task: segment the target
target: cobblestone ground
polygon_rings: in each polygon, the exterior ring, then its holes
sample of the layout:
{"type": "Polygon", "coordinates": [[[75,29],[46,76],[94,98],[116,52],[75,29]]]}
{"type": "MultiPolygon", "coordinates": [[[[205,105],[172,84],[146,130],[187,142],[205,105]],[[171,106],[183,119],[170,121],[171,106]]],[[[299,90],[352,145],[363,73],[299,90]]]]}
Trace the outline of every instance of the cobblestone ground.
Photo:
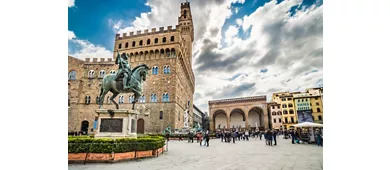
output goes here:
{"type": "Polygon", "coordinates": [[[139,162],[133,161],[103,164],[99,163],[75,164],[68,164],[68,170],[127,170],[131,169],[150,170],[191,170],[195,169],[206,170],[284,170],[321,170],[323,163],[323,148],[313,144],[291,144],[291,140],[284,140],[281,135],[277,140],[278,146],[266,146],[264,140],[256,140],[251,138],[249,141],[237,141],[235,144],[222,142],[218,139],[211,139],[209,147],[200,147],[198,143],[187,143],[187,141],[170,141],[168,145],[168,151],[156,158],[151,158],[143,159],[139,162]]]}

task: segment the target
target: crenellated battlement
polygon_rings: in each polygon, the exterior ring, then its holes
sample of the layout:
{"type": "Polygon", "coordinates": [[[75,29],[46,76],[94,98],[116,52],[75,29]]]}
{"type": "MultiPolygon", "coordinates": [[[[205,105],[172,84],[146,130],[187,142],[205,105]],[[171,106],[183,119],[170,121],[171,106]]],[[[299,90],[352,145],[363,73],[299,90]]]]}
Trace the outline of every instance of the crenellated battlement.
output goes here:
{"type": "Polygon", "coordinates": [[[181,8],[186,8],[184,7],[190,8],[190,3],[188,2],[183,2],[185,3],[181,3],[181,8]]]}
{"type": "Polygon", "coordinates": [[[143,36],[157,34],[161,33],[174,32],[179,28],[179,25],[176,25],[176,28],[173,28],[173,26],[167,26],[165,30],[164,28],[166,27],[159,27],[157,31],[157,28],[148,29],[142,30],[144,31],[138,30],[136,31],[136,35],[134,32],[124,33],[122,35],[120,34],[116,34],[116,36],[115,40],[127,39],[130,38],[143,36]]]}
{"type": "Polygon", "coordinates": [[[107,61],[106,58],[100,58],[98,61],[98,58],[92,58],[92,60],[91,62],[91,58],[85,58],[85,63],[94,64],[108,63],[112,63],[113,62],[113,58],[107,58],[107,61]]]}

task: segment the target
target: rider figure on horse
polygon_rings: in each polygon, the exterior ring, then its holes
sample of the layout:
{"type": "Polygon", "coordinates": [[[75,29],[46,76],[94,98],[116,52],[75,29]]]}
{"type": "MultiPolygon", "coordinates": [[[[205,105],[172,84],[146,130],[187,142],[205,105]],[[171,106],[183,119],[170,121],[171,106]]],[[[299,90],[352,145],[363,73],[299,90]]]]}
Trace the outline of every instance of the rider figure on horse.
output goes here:
{"type": "Polygon", "coordinates": [[[115,81],[116,80],[117,82],[123,73],[123,89],[125,90],[130,88],[129,84],[130,80],[131,72],[132,74],[131,68],[128,61],[128,55],[126,53],[122,53],[122,55],[119,54],[119,51],[115,62],[115,64],[119,65],[118,73],[117,73],[115,81]]]}

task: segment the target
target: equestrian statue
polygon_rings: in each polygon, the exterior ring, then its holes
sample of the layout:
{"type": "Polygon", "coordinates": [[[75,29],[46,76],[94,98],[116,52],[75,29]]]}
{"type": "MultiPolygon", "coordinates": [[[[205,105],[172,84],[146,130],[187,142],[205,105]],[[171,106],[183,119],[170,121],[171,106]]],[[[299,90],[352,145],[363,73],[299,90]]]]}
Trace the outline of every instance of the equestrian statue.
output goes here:
{"type": "Polygon", "coordinates": [[[104,101],[105,96],[108,92],[112,92],[113,96],[109,100],[113,102],[118,110],[119,106],[114,100],[116,96],[121,93],[134,93],[134,97],[132,109],[134,110],[134,106],[136,102],[137,102],[143,91],[142,86],[143,81],[146,81],[147,74],[150,69],[146,64],[142,64],[137,66],[133,69],[131,69],[128,59],[129,58],[128,54],[124,53],[120,55],[118,50],[118,54],[115,60],[115,64],[119,65],[118,74],[109,74],[104,76],[102,85],[100,90],[99,101],[99,108],[102,108],[104,101]]]}

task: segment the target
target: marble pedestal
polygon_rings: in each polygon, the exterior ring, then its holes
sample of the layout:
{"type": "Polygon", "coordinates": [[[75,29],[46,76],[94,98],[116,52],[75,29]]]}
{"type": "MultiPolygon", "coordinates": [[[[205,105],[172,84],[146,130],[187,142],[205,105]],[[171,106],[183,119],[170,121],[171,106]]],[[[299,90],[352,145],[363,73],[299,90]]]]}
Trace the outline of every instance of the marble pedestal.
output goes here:
{"type": "Polygon", "coordinates": [[[105,109],[99,109],[95,110],[98,115],[97,129],[95,132],[95,138],[121,138],[125,137],[136,138],[137,136],[137,118],[139,114],[138,111],[134,110],[120,109],[109,110],[105,109]]]}

